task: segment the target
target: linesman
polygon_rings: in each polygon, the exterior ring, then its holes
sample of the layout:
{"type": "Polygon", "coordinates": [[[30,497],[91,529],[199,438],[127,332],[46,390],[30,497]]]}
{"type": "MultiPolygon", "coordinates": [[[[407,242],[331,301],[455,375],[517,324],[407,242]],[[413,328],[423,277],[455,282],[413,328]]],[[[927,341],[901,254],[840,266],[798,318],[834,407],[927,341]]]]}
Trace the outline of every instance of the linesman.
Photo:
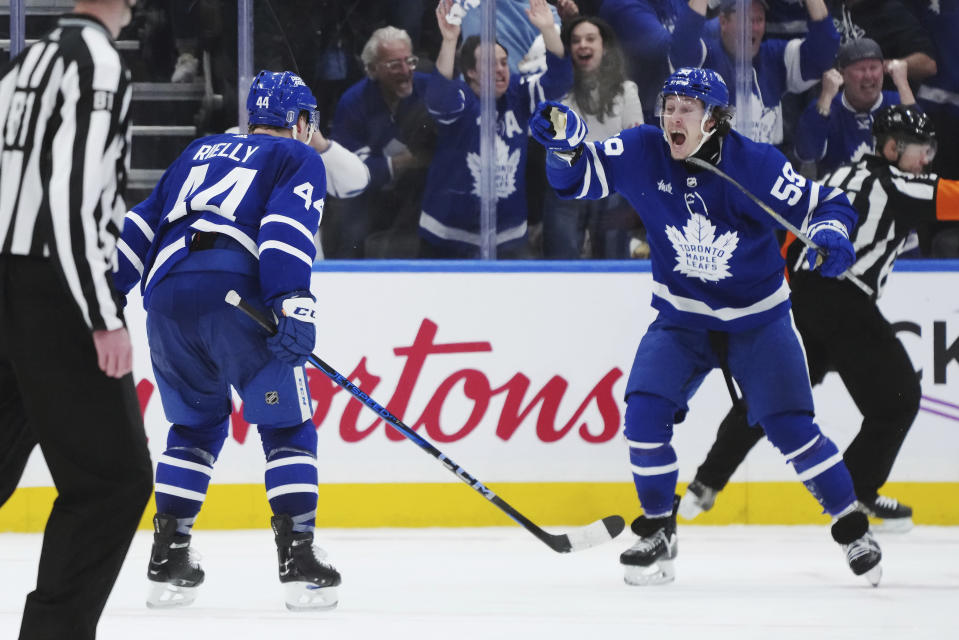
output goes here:
{"type": "Polygon", "coordinates": [[[152,489],[152,468],[132,376],[132,348],[111,276],[116,239],[125,209],[122,193],[129,161],[130,78],[112,41],[129,21],[135,0],[81,0],[51,31],[16,57],[0,74],[0,505],[4,504],[17,486],[30,452],[38,442],[59,494],[46,525],[35,590],[26,597],[19,638],[93,640],[104,604],[110,594],[152,489]]]}

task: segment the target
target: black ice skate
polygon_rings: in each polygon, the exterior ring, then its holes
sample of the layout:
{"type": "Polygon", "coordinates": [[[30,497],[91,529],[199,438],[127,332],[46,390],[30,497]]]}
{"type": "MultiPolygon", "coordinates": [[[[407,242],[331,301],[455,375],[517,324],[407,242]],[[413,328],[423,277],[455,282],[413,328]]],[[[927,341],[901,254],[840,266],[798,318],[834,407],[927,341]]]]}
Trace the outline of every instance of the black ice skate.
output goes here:
{"type": "Polygon", "coordinates": [[[624,568],[624,579],[627,584],[639,586],[667,584],[675,579],[673,561],[677,555],[678,547],[676,528],[676,514],[680,498],[675,496],[672,515],[664,518],[648,518],[642,515],[631,523],[631,529],[639,538],[635,544],[621,554],[620,561],[624,568]]]}
{"type": "Polygon", "coordinates": [[[860,501],[867,516],[878,520],[873,529],[878,532],[889,533],[905,533],[913,527],[912,510],[909,506],[899,503],[896,499],[885,496],[879,495],[872,501],[860,501]]]}
{"type": "Polygon", "coordinates": [[[204,580],[204,571],[199,567],[198,556],[190,546],[191,536],[176,534],[177,521],[174,516],[167,514],[156,514],[154,518],[154,541],[148,568],[148,578],[150,582],[150,589],[147,599],[147,606],[151,608],[165,608],[190,605],[196,598],[197,588],[204,580]]]}
{"type": "Polygon", "coordinates": [[[706,485],[698,480],[693,480],[689,485],[679,504],[678,512],[684,519],[691,520],[698,516],[702,512],[708,511],[713,507],[718,491],[706,485]]]}
{"type": "Polygon", "coordinates": [[[279,580],[285,586],[286,607],[292,611],[333,609],[338,603],[337,587],[341,582],[341,576],[333,566],[323,561],[327,555],[323,550],[313,545],[313,532],[294,532],[292,519],[287,515],[276,515],[271,521],[277,547],[279,568],[279,580]]]}
{"type": "Polygon", "coordinates": [[[881,549],[869,530],[869,525],[866,515],[860,511],[853,511],[836,520],[833,524],[831,530],[832,536],[841,546],[846,556],[847,563],[854,574],[864,576],[874,587],[878,586],[882,573],[880,562],[882,557],[881,549]]]}

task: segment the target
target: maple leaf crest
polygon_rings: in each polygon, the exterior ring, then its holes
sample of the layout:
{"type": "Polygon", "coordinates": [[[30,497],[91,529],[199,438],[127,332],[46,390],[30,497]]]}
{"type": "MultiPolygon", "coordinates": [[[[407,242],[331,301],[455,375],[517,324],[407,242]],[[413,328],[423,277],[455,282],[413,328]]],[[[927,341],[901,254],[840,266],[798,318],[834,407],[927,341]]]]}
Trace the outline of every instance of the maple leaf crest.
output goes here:
{"type": "MultiPolygon", "coordinates": [[[[511,154],[508,145],[498,136],[495,143],[496,152],[496,171],[494,179],[497,199],[505,199],[516,191],[516,178],[521,156],[520,149],[515,149],[511,154]]],[[[479,197],[480,172],[482,164],[479,154],[469,152],[467,156],[467,163],[473,178],[472,194],[479,197]]]]}
{"type": "Polygon", "coordinates": [[[872,145],[866,142],[861,142],[857,148],[853,151],[850,157],[850,161],[855,162],[861,159],[863,155],[873,153],[874,150],[872,145]]]}
{"type": "Polygon", "coordinates": [[[729,270],[728,263],[738,245],[738,234],[734,231],[723,233],[717,240],[715,236],[716,228],[703,214],[693,213],[681,231],[670,225],[666,227],[666,234],[676,252],[676,265],[673,270],[692,278],[697,278],[704,282],[709,281],[717,281],[732,275],[729,270]]]}

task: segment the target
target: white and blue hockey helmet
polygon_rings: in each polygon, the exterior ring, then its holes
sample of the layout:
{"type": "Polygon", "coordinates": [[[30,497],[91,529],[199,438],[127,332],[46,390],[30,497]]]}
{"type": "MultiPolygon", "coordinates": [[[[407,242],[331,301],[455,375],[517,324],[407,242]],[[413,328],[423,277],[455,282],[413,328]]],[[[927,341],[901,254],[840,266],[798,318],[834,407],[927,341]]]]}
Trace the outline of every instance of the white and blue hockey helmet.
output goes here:
{"type": "Polygon", "coordinates": [[[670,95],[679,95],[698,99],[702,101],[708,110],[712,107],[724,108],[729,106],[729,94],[728,89],[721,75],[714,70],[705,68],[684,67],[677,70],[665,81],[661,95],[664,99],[670,95]]]}
{"type": "Polygon", "coordinates": [[[250,125],[265,125],[293,129],[302,111],[307,113],[310,127],[315,131],[319,125],[319,114],[315,97],[302,79],[292,72],[273,72],[264,70],[259,72],[252,83],[247,100],[248,121],[250,125]]]}

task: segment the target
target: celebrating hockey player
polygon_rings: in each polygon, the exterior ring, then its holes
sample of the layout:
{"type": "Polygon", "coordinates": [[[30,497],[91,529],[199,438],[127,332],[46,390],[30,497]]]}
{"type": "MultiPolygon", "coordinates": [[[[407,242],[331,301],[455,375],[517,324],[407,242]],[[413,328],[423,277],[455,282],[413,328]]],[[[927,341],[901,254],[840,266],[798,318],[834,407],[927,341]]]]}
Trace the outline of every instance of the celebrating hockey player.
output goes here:
{"type": "MultiPolygon", "coordinates": [[[[872,126],[877,155],[868,154],[854,164],[844,165],[822,179],[824,184],[844,190],[860,214],[852,240],[859,258],[850,269],[875,291],[875,297],[866,296],[849,282],[823,278],[804,269],[795,241],[788,245],[787,257],[795,320],[808,356],[812,384],[819,384],[829,370],[837,371],[863,417],[860,429],[844,453],[844,460],[850,472],[858,498],[868,515],[879,520],[882,532],[904,532],[912,528],[912,508],[880,493],[920,406],[921,388],[911,361],[893,327],[875,304],[911,230],[936,220],[959,220],[959,182],[924,172],[936,151],[936,136],[931,120],[914,106],[892,105],[878,111],[872,126]]],[[[713,507],[716,497],[754,445],[764,436],[759,424],[752,429],[743,413],[733,410],[723,420],[716,439],[680,504],[680,515],[690,519],[713,507]]]]}
{"type": "MultiPolygon", "coordinates": [[[[855,259],[848,237],[856,215],[843,193],[804,179],[773,146],[753,142],[731,130],[727,87],[718,73],[708,69],[682,68],[667,78],[659,103],[661,130],[646,124],[601,141],[584,143],[585,126],[576,112],[556,102],[541,103],[531,121],[532,135],[547,148],[547,176],[560,197],[595,199],[618,190],[642,216],[652,254],[653,306],[659,313],[638,346],[626,391],[625,431],[636,490],[644,513],[631,524],[638,541],[620,556],[627,584],[661,584],[674,580],[673,561],[677,554],[676,520],[678,463],[671,442],[674,424],[684,419],[688,402],[708,372],[717,367],[736,380],[744,394],[751,420],[762,421],[770,441],[784,454],[808,489],[834,519],[831,536],[841,545],[852,572],[879,584],[881,552],[857,503],[850,476],[837,449],[813,421],[813,404],[803,351],[792,322],[788,290],[774,230],[779,224],[726,179],[683,162],[696,157],[721,168],[827,251],[818,270],[826,277],[840,276],[855,259]]],[[[816,264],[817,252],[810,251],[807,259],[816,264]]]]}
{"type": "Polygon", "coordinates": [[[278,553],[280,581],[286,585],[286,604],[291,610],[335,607],[340,576],[312,543],[317,501],[316,435],[304,364],[316,340],[314,297],[308,292],[315,253],[314,237],[323,211],[326,183],[323,160],[308,144],[319,120],[315,98],[298,75],[263,71],[256,75],[248,96],[249,134],[221,134],[194,140],[165,173],[150,196],[127,213],[118,247],[117,289],[125,293],[140,281],[153,368],[167,419],[171,422],[166,448],[157,465],[155,535],[147,574],[152,586],[147,605],[164,608],[192,603],[205,574],[190,551],[191,529],[205,498],[213,468],[228,432],[232,385],[243,399],[243,418],[258,425],[266,460],[265,483],[278,553]],[[269,338],[248,318],[223,301],[229,289],[278,318],[278,332],[269,338]]]}

